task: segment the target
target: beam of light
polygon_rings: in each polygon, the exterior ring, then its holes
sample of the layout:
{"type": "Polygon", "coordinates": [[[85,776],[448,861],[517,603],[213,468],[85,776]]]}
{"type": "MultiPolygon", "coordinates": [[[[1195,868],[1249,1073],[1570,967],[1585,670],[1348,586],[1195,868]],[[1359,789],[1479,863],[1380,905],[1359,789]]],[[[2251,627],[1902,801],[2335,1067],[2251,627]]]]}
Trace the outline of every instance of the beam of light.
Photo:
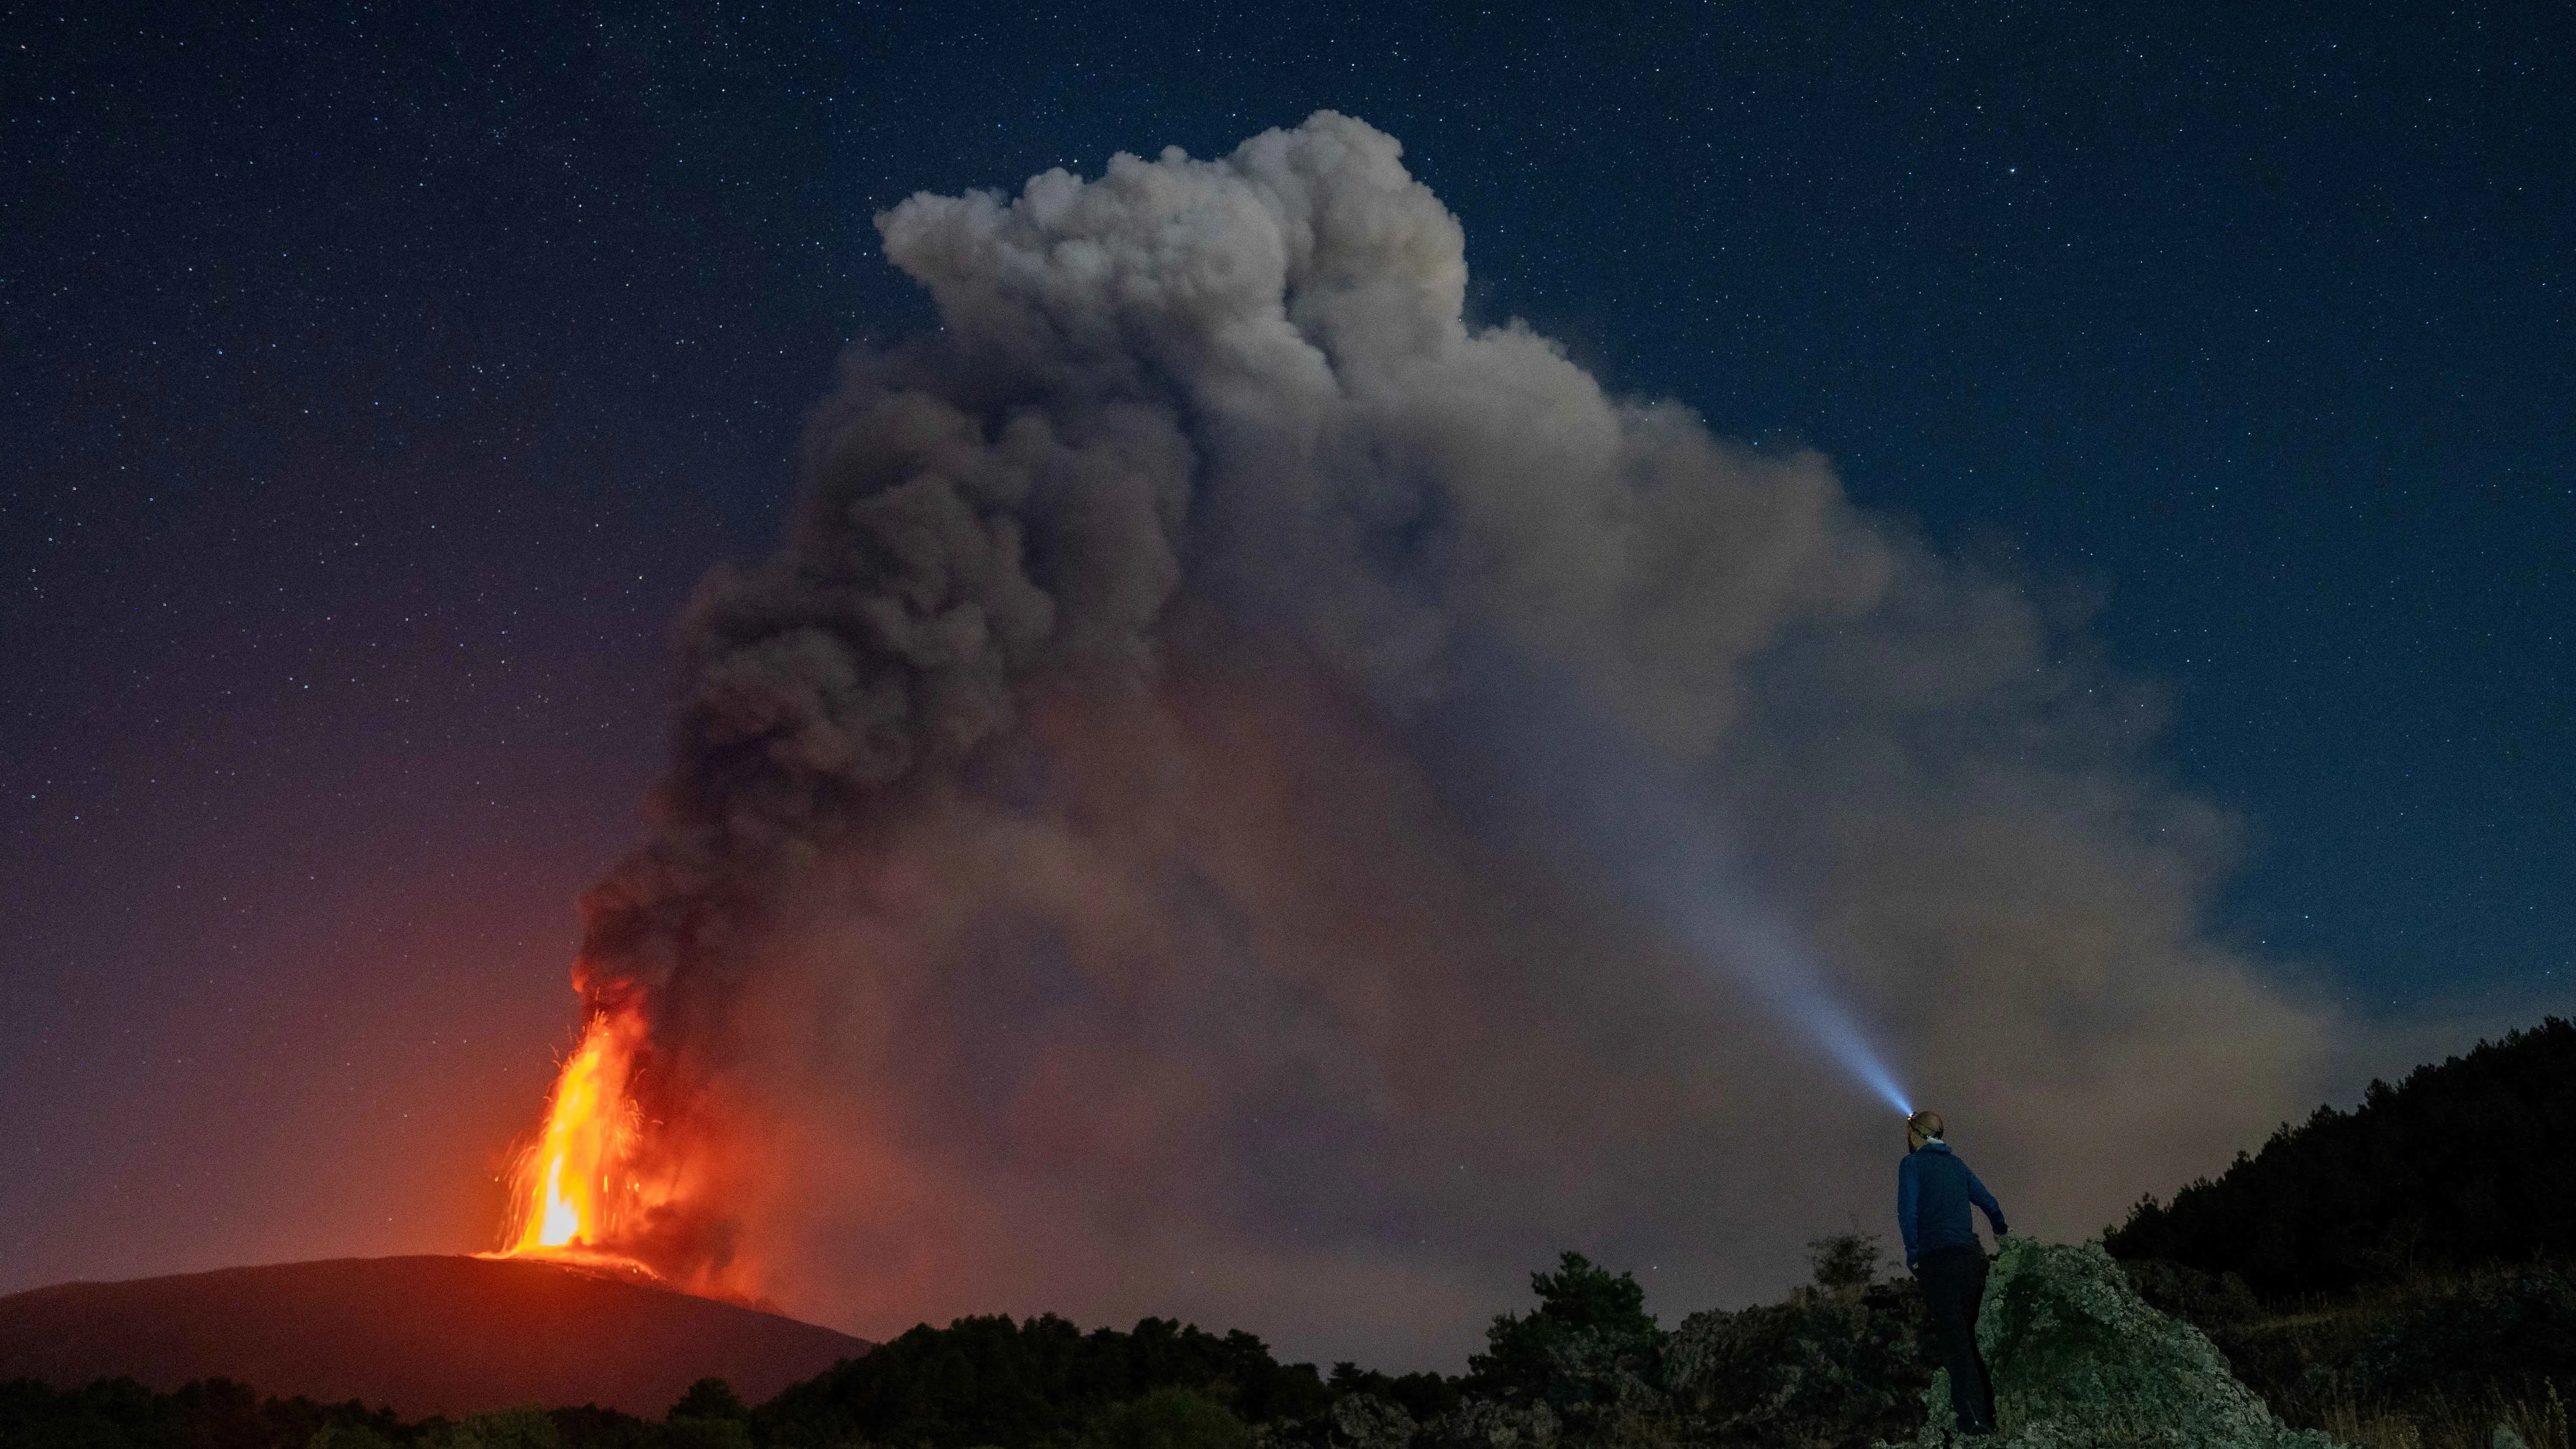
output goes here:
{"type": "Polygon", "coordinates": [[[1739,987],[1843,1070],[1857,1086],[1903,1115],[1912,1115],[1911,1097],[1851,1008],[1839,996],[1823,963],[1764,899],[1694,788],[1683,763],[1623,729],[1586,699],[1572,679],[1492,637],[1459,641],[1460,690],[1432,724],[1503,775],[1500,781],[1452,765],[1448,793],[1469,807],[1478,795],[1502,795],[1513,833],[1598,872],[1669,929],[1704,970],[1739,987]]]}
{"type": "Polygon", "coordinates": [[[1774,1015],[1800,1031],[1863,1086],[1904,1117],[1914,1113],[1909,1096],[1848,1009],[1828,991],[1822,968],[1786,930],[1769,921],[1759,905],[1739,892],[1712,885],[1695,903],[1676,903],[1671,913],[1703,963],[1720,963],[1774,1015]]]}

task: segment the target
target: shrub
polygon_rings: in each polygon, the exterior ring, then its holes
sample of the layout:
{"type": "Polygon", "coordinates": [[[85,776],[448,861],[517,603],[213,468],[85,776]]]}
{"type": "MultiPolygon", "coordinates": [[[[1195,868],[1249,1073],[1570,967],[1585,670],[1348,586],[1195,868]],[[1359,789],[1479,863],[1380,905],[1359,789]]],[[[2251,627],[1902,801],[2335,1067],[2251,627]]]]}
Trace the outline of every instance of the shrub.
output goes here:
{"type": "Polygon", "coordinates": [[[1863,1288],[1876,1280],[1881,1254],[1878,1236],[1853,1231],[1811,1240],[1807,1246],[1813,1281],[1818,1287],[1831,1291],[1863,1288]]]}
{"type": "Polygon", "coordinates": [[[536,1406],[524,1406],[472,1415],[457,1424],[447,1436],[446,1449],[561,1449],[561,1440],[555,1425],[545,1410],[536,1406]]]}
{"type": "Polygon", "coordinates": [[[1875,1283],[1875,1243],[1864,1235],[1848,1234],[1810,1244],[1817,1288],[1793,1292],[1785,1303],[1690,1315],[1670,1338],[1664,1354],[1666,1380],[1680,1413],[1706,1438],[1760,1445],[1848,1443],[1910,1435],[1920,1412],[1920,1394],[1932,1380],[1921,1343],[1925,1329],[1920,1288],[1911,1280],[1875,1283]]]}
{"type": "Polygon", "coordinates": [[[1185,1387],[1167,1387],[1113,1406],[1098,1415],[1081,1441],[1082,1449],[1249,1449],[1253,1436],[1243,1421],[1224,1405],[1205,1393],[1185,1387]]]}
{"type": "Polygon", "coordinates": [[[2473,1400],[2499,1381],[2576,1380],[2576,1288],[2555,1273],[2521,1269],[2493,1279],[2473,1280],[2415,1303],[2380,1328],[2354,1358],[2351,1373],[2364,1393],[2383,1399],[2437,1394],[2463,1401],[2473,1400]]]}
{"type": "Polygon", "coordinates": [[[1217,1335],[1169,1320],[1146,1318],[1131,1333],[1102,1328],[1086,1333],[1060,1317],[1048,1315],[1015,1322],[1006,1316],[960,1318],[943,1330],[924,1325],[787,1391],[751,1414],[756,1441],[776,1446],[831,1446],[860,1440],[912,1449],[1032,1449],[1073,1444],[1106,1409],[1166,1387],[1193,1388],[1230,1406],[1239,1419],[1256,1423],[1310,1419],[1326,1410],[1332,1397],[1310,1364],[1280,1365],[1259,1337],[1239,1331],[1217,1335]]]}

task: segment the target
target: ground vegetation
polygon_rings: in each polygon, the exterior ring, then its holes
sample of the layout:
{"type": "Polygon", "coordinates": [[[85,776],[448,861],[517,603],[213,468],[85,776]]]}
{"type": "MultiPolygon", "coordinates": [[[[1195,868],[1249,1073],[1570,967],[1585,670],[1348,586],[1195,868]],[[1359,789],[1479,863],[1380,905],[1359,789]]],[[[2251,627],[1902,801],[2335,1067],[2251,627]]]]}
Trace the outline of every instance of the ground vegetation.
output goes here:
{"type": "Polygon", "coordinates": [[[2566,1405],[2576,1394],[2576,1023],[2553,1018],[2389,1083],[2374,1082],[2350,1112],[2323,1106],[2214,1178],[2186,1185],[2168,1202],[2145,1199],[2104,1240],[2146,1302],[2198,1328],[2226,1357],[2234,1373],[2288,1419],[2376,1449],[2570,1449],[2566,1405]]]}

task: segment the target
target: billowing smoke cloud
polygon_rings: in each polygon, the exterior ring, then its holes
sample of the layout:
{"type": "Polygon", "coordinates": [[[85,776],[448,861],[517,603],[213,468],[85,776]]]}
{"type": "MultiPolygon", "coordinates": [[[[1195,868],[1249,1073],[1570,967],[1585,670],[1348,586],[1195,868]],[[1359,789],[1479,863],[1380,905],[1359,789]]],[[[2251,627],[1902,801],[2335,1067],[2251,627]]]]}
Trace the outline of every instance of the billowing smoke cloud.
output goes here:
{"type": "Polygon", "coordinates": [[[666,1264],[871,1333],[969,1311],[1060,1311],[1096,1323],[1160,1312],[1264,1331],[1294,1352],[1447,1368],[1560,1247],[1637,1268],[1667,1313],[1777,1289],[1812,1235],[1886,1219],[1898,1123],[1864,1078],[1875,1061],[1939,1108],[2024,1226],[2067,1236],[2094,1231],[2142,1191],[2212,1167],[2310,1098],[2326,1022],[2199,931],[2195,918],[2228,851],[2228,821],[2148,768],[2154,714],[2010,581],[1951,560],[1846,502],[1826,461],[1723,444],[1683,406],[1615,398],[1528,328],[1465,325],[1462,231],[1379,131],[1327,112],[1214,160],[1116,158],[1097,181],[1050,171],[1017,195],[917,196],[878,218],[889,258],[935,297],[941,330],[855,359],[806,436],[801,503],[777,557],[708,579],[685,624],[689,691],[653,840],[587,900],[584,989],[651,1014],[647,1099],[682,1198],[643,1248],[666,1264]]]}

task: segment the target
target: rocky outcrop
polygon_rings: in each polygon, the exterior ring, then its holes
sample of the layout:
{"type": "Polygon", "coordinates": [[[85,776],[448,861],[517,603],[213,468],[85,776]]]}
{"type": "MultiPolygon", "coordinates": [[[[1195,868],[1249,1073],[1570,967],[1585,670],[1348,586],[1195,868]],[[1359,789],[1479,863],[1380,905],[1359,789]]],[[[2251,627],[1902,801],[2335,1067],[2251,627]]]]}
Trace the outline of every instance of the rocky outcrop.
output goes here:
{"type": "MultiPolygon", "coordinates": [[[[2224,1357],[2195,1327],[2150,1308],[2099,1244],[2060,1245],[2014,1236],[2006,1239],[1992,1273],[1978,1325],[1979,1342],[1994,1375],[2000,1435],[1983,1443],[1995,1449],[2104,1449],[2110,1446],[2170,1446],[2174,1449],[2337,1449],[2323,1432],[2288,1429],[2231,1371],[2224,1357]]],[[[1913,1445],[1925,1449],[1956,1443],[1946,1372],[1924,1394],[1929,1419],[1913,1445]]]]}

